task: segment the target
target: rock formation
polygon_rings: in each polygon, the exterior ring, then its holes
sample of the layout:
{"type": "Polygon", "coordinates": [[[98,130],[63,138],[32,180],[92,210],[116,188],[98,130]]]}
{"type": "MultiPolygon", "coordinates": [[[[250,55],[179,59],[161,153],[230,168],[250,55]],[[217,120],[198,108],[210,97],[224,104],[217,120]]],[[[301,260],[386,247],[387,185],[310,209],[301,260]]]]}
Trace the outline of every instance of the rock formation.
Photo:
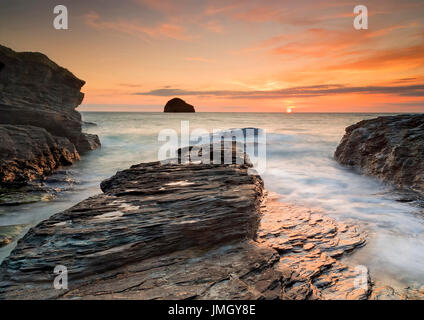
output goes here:
{"type": "Polygon", "coordinates": [[[342,164],[356,169],[361,172],[378,177],[384,181],[392,183],[401,188],[407,188],[420,193],[424,195],[424,115],[417,114],[415,115],[404,115],[379,117],[375,119],[365,120],[346,128],[346,133],[342,139],[335,153],[336,160],[342,164]]]}
{"type": "Polygon", "coordinates": [[[5,183],[25,184],[23,183],[51,174],[54,169],[62,165],[69,165],[79,159],[79,155],[75,147],[67,138],[54,136],[48,133],[45,129],[26,125],[25,126],[17,125],[0,125],[0,182],[5,183]]]}
{"type": "Polygon", "coordinates": [[[75,77],[72,73],[56,64],[41,53],[29,52],[19,53],[0,45],[0,137],[2,152],[1,156],[0,183],[21,183],[50,173],[59,166],[70,164],[79,158],[79,154],[97,148],[100,144],[98,136],[82,133],[81,115],[74,109],[82,102],[84,95],[79,91],[85,82],[75,77]]]}
{"type": "Polygon", "coordinates": [[[193,106],[189,104],[188,104],[183,100],[179,98],[173,98],[167,102],[164,108],[164,112],[174,112],[179,113],[186,112],[184,113],[191,112],[195,112],[195,110],[193,106]]]}
{"type": "MultiPolygon", "coordinates": [[[[303,209],[294,209],[276,202],[265,195],[262,178],[253,172],[247,158],[243,155],[244,163],[237,164],[237,159],[233,159],[233,164],[203,163],[164,163],[156,162],[139,164],[118,173],[101,184],[102,194],[90,198],[63,212],[58,213],[33,228],[19,241],[17,246],[0,267],[0,299],[231,299],[325,299],[329,298],[352,299],[366,298],[369,292],[354,287],[355,271],[338,261],[337,257],[363,244],[365,240],[355,229],[303,209]],[[53,289],[54,269],[59,264],[68,269],[68,290],[53,289]]],[[[188,151],[184,148],[179,154],[188,151]]]]}

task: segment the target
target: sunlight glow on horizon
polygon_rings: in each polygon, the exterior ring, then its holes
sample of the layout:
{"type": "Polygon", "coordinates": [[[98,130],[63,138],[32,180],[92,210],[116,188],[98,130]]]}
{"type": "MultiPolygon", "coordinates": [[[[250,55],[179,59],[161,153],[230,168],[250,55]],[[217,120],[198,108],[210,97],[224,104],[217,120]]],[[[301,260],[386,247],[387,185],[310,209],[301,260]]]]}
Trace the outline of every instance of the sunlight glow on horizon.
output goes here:
{"type": "Polygon", "coordinates": [[[75,1],[63,0],[70,13],[69,22],[70,30],[54,30],[52,25],[54,1],[33,2],[16,0],[0,4],[0,43],[17,51],[40,51],[87,83],[81,90],[86,94],[80,111],[121,110],[160,111],[168,100],[178,96],[193,105],[200,112],[424,112],[424,6],[415,0],[395,1],[366,0],[369,13],[369,30],[358,30],[353,29],[353,5],[349,0],[283,1],[227,0],[183,1],[161,0],[159,5],[150,0],[124,0],[118,3],[111,0],[75,1]]]}

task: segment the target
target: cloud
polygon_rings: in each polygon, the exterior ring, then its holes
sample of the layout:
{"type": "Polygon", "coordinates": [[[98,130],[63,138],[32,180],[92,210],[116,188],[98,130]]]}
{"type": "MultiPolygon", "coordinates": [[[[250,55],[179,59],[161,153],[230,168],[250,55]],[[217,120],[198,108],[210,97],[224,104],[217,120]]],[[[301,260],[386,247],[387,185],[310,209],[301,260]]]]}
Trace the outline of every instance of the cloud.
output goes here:
{"type": "Polygon", "coordinates": [[[142,85],[134,83],[117,83],[117,85],[121,87],[134,88],[138,88],[142,87],[142,85]]]}
{"type": "Polygon", "coordinates": [[[224,27],[217,21],[213,20],[209,20],[208,22],[201,24],[205,29],[211,32],[218,33],[223,33],[224,31],[224,27]]]}
{"type": "Polygon", "coordinates": [[[110,30],[128,34],[140,36],[140,37],[145,39],[162,37],[175,39],[178,40],[191,40],[192,38],[186,31],[184,27],[171,23],[160,23],[152,27],[142,25],[134,21],[123,20],[106,21],[101,19],[101,18],[96,12],[92,12],[85,15],[85,20],[86,24],[94,29],[101,30],[110,30]]]}
{"type": "Polygon", "coordinates": [[[374,51],[369,53],[366,57],[351,62],[338,64],[328,68],[328,70],[371,70],[386,67],[393,68],[398,66],[404,68],[411,66],[418,67],[424,66],[424,44],[419,44],[419,45],[403,48],[396,48],[385,50],[374,51]]]}
{"type": "Polygon", "coordinates": [[[214,63],[215,62],[214,60],[200,57],[187,57],[183,59],[186,61],[199,62],[211,63],[214,63]]]}
{"type": "Polygon", "coordinates": [[[252,99],[302,98],[346,94],[386,94],[402,96],[415,97],[424,96],[424,84],[401,86],[352,86],[348,86],[337,84],[332,84],[328,85],[320,85],[296,87],[274,90],[261,91],[257,90],[253,91],[214,90],[187,90],[175,88],[165,88],[157,89],[145,92],[139,92],[133,93],[134,95],[155,96],[167,97],[170,96],[206,96],[223,97],[235,99],[241,99],[245,98],[252,99]]]}

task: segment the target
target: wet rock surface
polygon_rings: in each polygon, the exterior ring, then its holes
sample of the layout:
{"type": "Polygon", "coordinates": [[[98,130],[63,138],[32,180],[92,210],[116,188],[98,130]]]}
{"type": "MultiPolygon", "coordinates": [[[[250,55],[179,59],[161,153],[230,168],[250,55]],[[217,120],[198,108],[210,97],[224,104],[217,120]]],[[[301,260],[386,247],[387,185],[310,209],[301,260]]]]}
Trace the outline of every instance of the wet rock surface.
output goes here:
{"type": "Polygon", "coordinates": [[[0,299],[7,299],[205,299],[362,299],[368,297],[370,291],[355,288],[354,279],[359,273],[339,261],[339,257],[365,243],[365,237],[354,228],[337,222],[306,209],[283,204],[266,195],[261,178],[252,171],[249,164],[164,164],[154,162],[136,165],[115,175],[101,184],[103,194],[89,198],[70,209],[55,215],[31,229],[18,243],[16,248],[0,267],[0,299]],[[69,279],[67,291],[53,289],[54,269],[57,265],[67,266],[69,279]]]}
{"type": "Polygon", "coordinates": [[[262,207],[263,214],[258,233],[258,242],[271,247],[279,253],[280,258],[274,269],[282,273],[282,289],[281,298],[292,300],[319,299],[330,300],[347,300],[367,299],[371,292],[368,276],[362,281],[367,287],[355,285],[355,280],[362,275],[362,270],[356,269],[340,262],[339,258],[366,243],[365,235],[354,226],[350,226],[325,216],[319,210],[301,207],[289,204],[278,202],[278,195],[270,194],[264,201],[262,207]]]}
{"type": "Polygon", "coordinates": [[[346,128],[346,133],[342,139],[335,153],[336,160],[343,165],[346,165],[366,174],[375,176],[387,182],[393,183],[398,187],[412,190],[424,196],[424,115],[417,114],[415,115],[404,115],[380,117],[369,120],[365,120],[346,128]]]}
{"type": "Polygon", "coordinates": [[[0,45],[0,62],[3,67],[0,71],[0,136],[2,152],[0,160],[1,168],[0,183],[22,183],[51,173],[57,167],[70,164],[79,158],[79,154],[100,147],[100,142],[97,136],[82,133],[81,115],[74,109],[82,102],[84,94],[80,91],[85,82],[75,77],[72,73],[56,64],[43,54],[34,52],[16,52],[6,47],[0,45]]]}
{"type": "Polygon", "coordinates": [[[55,169],[65,165],[70,165],[77,161],[80,157],[74,145],[66,138],[53,136],[44,129],[31,126],[9,125],[0,125],[0,182],[4,184],[24,184],[29,181],[42,178],[53,173],[55,169]]]}
{"type": "Polygon", "coordinates": [[[122,172],[102,183],[103,194],[87,199],[71,209],[53,216],[32,229],[18,242],[18,246],[4,262],[0,270],[1,278],[0,290],[3,297],[31,297],[35,294],[40,297],[56,297],[64,292],[52,289],[52,276],[51,269],[58,265],[66,265],[69,272],[69,281],[76,286],[90,282],[91,278],[98,279],[101,273],[154,257],[166,255],[183,250],[206,250],[211,247],[253,238],[256,232],[259,221],[259,206],[262,194],[262,180],[259,176],[248,175],[248,165],[162,165],[158,162],[138,165],[122,172]]]}
{"type": "Polygon", "coordinates": [[[424,286],[420,287],[395,288],[383,284],[378,283],[373,285],[373,291],[370,297],[371,300],[424,300],[424,286]]]}
{"type": "Polygon", "coordinates": [[[27,226],[23,225],[9,225],[7,226],[0,226],[0,247],[4,246],[8,244],[21,234],[22,230],[27,226]]]}

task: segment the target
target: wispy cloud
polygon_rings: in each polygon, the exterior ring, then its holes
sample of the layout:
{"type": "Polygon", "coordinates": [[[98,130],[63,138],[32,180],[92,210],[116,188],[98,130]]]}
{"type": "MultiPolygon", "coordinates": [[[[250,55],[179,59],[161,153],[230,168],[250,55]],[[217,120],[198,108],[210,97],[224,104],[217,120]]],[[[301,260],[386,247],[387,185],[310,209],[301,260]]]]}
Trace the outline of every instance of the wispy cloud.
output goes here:
{"type": "Polygon", "coordinates": [[[110,30],[138,36],[145,39],[162,37],[175,39],[178,40],[190,40],[193,38],[187,32],[185,28],[179,25],[171,23],[160,23],[154,26],[144,26],[135,21],[129,21],[125,19],[108,21],[103,20],[95,11],[85,15],[85,21],[88,26],[98,30],[110,30]]]}
{"type": "Polygon", "coordinates": [[[121,87],[134,88],[138,88],[142,87],[142,85],[135,83],[117,83],[117,85],[121,87]]]}
{"type": "Polygon", "coordinates": [[[133,93],[134,95],[157,96],[204,96],[223,97],[237,99],[247,98],[252,99],[303,98],[324,96],[346,94],[385,94],[401,96],[416,97],[424,96],[424,84],[401,86],[347,86],[339,84],[334,84],[330,85],[320,85],[296,87],[275,90],[259,91],[244,91],[222,90],[187,90],[175,88],[165,88],[157,89],[145,92],[139,92],[133,93]]]}
{"type": "Polygon", "coordinates": [[[216,61],[214,60],[201,57],[188,57],[184,58],[185,61],[200,62],[209,63],[213,63],[216,61]]]}

